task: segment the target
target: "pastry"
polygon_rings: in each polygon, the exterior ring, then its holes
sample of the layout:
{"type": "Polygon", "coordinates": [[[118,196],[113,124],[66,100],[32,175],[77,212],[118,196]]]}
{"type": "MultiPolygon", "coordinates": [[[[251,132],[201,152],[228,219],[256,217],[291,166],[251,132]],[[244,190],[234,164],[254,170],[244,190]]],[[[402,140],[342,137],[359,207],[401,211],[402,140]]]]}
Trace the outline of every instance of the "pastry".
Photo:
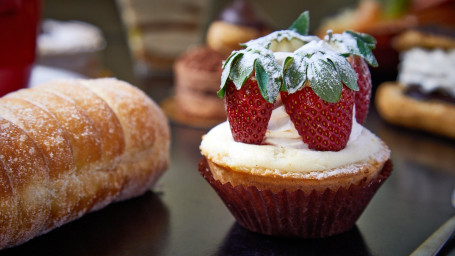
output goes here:
{"type": "Polygon", "coordinates": [[[455,30],[446,27],[434,26],[423,26],[411,29],[410,29],[402,33],[394,39],[392,45],[397,51],[402,52],[418,47],[428,49],[439,49],[446,50],[455,49],[455,30]]]}
{"type": "Polygon", "coordinates": [[[8,94],[0,99],[0,249],[18,245],[71,221],[81,217],[86,213],[100,209],[110,203],[141,195],[152,186],[166,169],[169,161],[169,142],[170,132],[165,116],[155,103],[143,93],[129,84],[115,79],[105,79],[91,80],[57,80],[43,84],[32,89],[24,89],[8,94]]]}
{"type": "Polygon", "coordinates": [[[219,18],[211,23],[207,31],[206,40],[207,45],[213,49],[219,52],[226,57],[234,50],[238,50],[241,49],[240,43],[246,42],[253,39],[263,36],[269,33],[270,29],[256,14],[252,6],[245,0],[237,0],[227,7],[220,13],[219,18]]]}
{"type": "Polygon", "coordinates": [[[389,79],[395,77],[397,72],[396,68],[399,61],[397,51],[391,45],[392,38],[403,31],[410,28],[417,26],[418,20],[416,16],[411,14],[409,5],[401,1],[392,1],[360,0],[355,8],[350,9],[346,9],[337,15],[326,18],[322,23],[318,30],[318,35],[323,35],[327,29],[331,29],[336,33],[349,29],[359,32],[370,34],[377,40],[376,48],[373,50],[378,59],[379,67],[371,70],[377,79],[389,79]]]}
{"type": "Polygon", "coordinates": [[[429,0],[395,1],[360,0],[355,9],[347,9],[334,16],[329,17],[322,22],[317,34],[324,34],[326,30],[330,28],[335,32],[341,32],[347,29],[369,34],[375,37],[377,41],[377,46],[374,52],[378,59],[379,68],[371,70],[377,80],[384,81],[389,81],[395,78],[398,72],[397,67],[399,60],[399,54],[396,48],[392,44],[394,38],[398,35],[408,30],[421,26],[433,25],[454,27],[455,21],[455,2],[451,0],[429,0]]]}
{"type": "Polygon", "coordinates": [[[189,46],[202,43],[206,20],[206,14],[210,5],[210,0],[158,0],[154,1],[132,0],[118,0],[119,10],[127,32],[129,45],[138,71],[144,71],[145,75],[169,75],[176,60],[189,46]]]}
{"type": "Polygon", "coordinates": [[[400,70],[397,81],[383,83],[378,88],[375,101],[379,113],[388,122],[406,127],[455,138],[455,91],[455,77],[453,73],[455,66],[455,35],[439,30],[430,30],[426,28],[408,31],[396,38],[395,44],[401,51],[401,57],[400,70]],[[410,39],[419,38],[417,42],[410,39]]]}
{"type": "Polygon", "coordinates": [[[177,109],[176,110],[180,116],[189,116],[218,122],[225,119],[226,117],[223,101],[217,97],[217,91],[219,88],[221,73],[221,68],[223,56],[211,48],[203,46],[189,48],[176,62],[174,66],[175,82],[175,94],[174,98],[177,109]]]}
{"type": "Polygon", "coordinates": [[[254,14],[252,7],[245,0],[235,1],[235,2],[223,10],[220,15],[220,19],[211,23],[207,33],[206,44],[202,45],[189,47],[176,61],[173,68],[175,80],[175,94],[172,100],[165,101],[162,105],[168,115],[173,119],[179,122],[193,126],[211,127],[221,121],[226,119],[226,114],[223,101],[216,94],[219,88],[222,63],[233,49],[240,49],[240,43],[259,37],[265,30],[265,26],[254,14]]]}
{"type": "Polygon", "coordinates": [[[220,196],[240,225],[251,231],[276,236],[311,238],[331,236],[349,230],[355,223],[379,187],[391,173],[390,150],[381,140],[361,125],[367,112],[371,90],[371,81],[367,64],[378,65],[372,51],[376,41],[370,36],[349,31],[338,34],[329,33],[323,40],[308,34],[309,15],[304,11],[288,30],[278,31],[264,37],[245,43],[246,48],[232,53],[224,64],[219,95],[225,98],[228,121],[218,125],[203,136],[200,148],[202,156],[198,170],[220,196]]]}
{"type": "Polygon", "coordinates": [[[71,71],[89,77],[98,77],[103,73],[100,54],[106,44],[105,40],[100,29],[94,25],[79,21],[61,21],[46,19],[41,23],[41,32],[37,39],[37,46],[38,56],[37,63],[44,66],[56,67],[71,71]]]}

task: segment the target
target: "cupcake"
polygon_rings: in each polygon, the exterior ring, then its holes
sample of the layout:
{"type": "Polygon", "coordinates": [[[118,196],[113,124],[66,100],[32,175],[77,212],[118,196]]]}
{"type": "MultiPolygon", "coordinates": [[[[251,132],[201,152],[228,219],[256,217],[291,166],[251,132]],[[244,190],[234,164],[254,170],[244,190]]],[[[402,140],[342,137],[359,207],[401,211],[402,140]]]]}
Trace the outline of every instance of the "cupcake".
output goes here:
{"type": "Polygon", "coordinates": [[[361,125],[367,112],[371,90],[371,81],[367,64],[378,65],[372,51],[376,41],[370,36],[349,31],[338,34],[329,33],[324,39],[308,35],[309,15],[304,11],[288,30],[274,32],[264,37],[244,43],[245,49],[234,51],[224,63],[219,96],[224,97],[228,120],[211,129],[202,139],[200,149],[203,156],[199,164],[199,171],[219,195],[240,225],[249,230],[263,234],[288,237],[315,238],[335,235],[351,229],[375,193],[391,172],[390,150],[381,140],[361,125]]]}
{"type": "Polygon", "coordinates": [[[390,123],[416,130],[420,130],[455,139],[455,76],[453,72],[455,68],[455,30],[439,27],[424,27],[404,32],[394,40],[395,46],[400,52],[401,59],[397,81],[381,83],[378,88],[375,101],[379,114],[390,123]]]}

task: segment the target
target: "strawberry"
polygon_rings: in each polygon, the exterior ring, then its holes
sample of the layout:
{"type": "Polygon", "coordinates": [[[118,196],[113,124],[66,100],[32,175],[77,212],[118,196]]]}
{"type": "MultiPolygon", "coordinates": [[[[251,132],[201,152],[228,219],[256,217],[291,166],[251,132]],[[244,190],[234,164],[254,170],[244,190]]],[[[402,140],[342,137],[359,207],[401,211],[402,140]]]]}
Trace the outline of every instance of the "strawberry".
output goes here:
{"type": "Polygon", "coordinates": [[[371,94],[372,86],[371,75],[367,64],[364,59],[358,56],[352,56],[347,58],[357,75],[357,82],[359,89],[355,94],[355,114],[356,120],[359,124],[363,124],[365,121],[367,116],[371,94]]]}
{"type": "Polygon", "coordinates": [[[241,44],[246,48],[232,53],[223,64],[220,90],[217,95],[221,98],[226,96],[225,102],[232,134],[235,141],[262,145],[274,103],[280,93],[282,102],[303,141],[308,144],[310,149],[325,151],[340,151],[347,145],[352,127],[353,110],[355,102],[357,112],[356,119],[363,124],[367,112],[371,90],[371,79],[367,64],[377,67],[377,62],[372,52],[377,42],[370,35],[349,31],[334,35],[330,30],[323,40],[307,35],[309,20],[308,13],[303,13],[299,18],[288,30],[276,31],[267,36],[241,44]],[[287,56],[278,63],[273,51],[283,51],[288,52],[287,56]],[[351,56],[351,63],[346,57],[351,56]]]}
{"type": "Polygon", "coordinates": [[[232,81],[228,81],[226,87],[225,103],[229,124],[230,122],[231,132],[235,141],[251,144],[262,144],[273,109],[273,104],[266,101],[261,94],[255,77],[252,73],[238,91],[235,86],[235,85],[232,81]]]}
{"type": "Polygon", "coordinates": [[[308,148],[323,151],[338,151],[344,148],[349,138],[352,126],[352,113],[354,102],[354,91],[343,85],[340,100],[334,104],[319,98],[310,86],[305,86],[296,92],[291,94],[287,92],[281,92],[281,97],[287,113],[289,114],[290,118],[303,141],[308,144],[308,148]]]}

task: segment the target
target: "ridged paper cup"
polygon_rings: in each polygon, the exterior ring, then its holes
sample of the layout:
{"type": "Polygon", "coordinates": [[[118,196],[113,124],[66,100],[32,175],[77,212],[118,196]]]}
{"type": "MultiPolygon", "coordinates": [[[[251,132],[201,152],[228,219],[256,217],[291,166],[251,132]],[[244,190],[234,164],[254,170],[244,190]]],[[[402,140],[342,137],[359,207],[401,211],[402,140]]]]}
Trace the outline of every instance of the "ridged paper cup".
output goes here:
{"type": "Polygon", "coordinates": [[[241,185],[233,186],[229,183],[223,184],[214,178],[207,161],[204,156],[199,163],[199,171],[210,184],[218,194],[240,225],[251,231],[263,234],[286,237],[317,238],[326,237],[342,233],[352,228],[380,186],[389,176],[392,170],[392,164],[390,160],[386,161],[379,174],[374,178],[368,181],[362,181],[358,184],[345,188],[341,187],[335,191],[328,188],[323,191],[317,191],[305,192],[301,190],[288,191],[284,189],[275,193],[270,190],[260,190],[254,186],[245,186],[241,185]]]}

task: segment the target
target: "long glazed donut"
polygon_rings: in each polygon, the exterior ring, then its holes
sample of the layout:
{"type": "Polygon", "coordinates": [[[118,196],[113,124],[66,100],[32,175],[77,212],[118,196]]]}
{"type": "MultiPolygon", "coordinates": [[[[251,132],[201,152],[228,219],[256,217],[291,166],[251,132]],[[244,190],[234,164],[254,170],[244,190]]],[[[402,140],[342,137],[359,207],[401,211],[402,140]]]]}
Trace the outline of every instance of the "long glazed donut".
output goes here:
{"type": "Polygon", "coordinates": [[[168,166],[169,157],[170,131],[166,117],[156,103],[139,90],[127,83],[111,78],[87,80],[58,80],[46,83],[31,89],[25,89],[14,92],[0,98],[0,249],[20,244],[80,217],[89,212],[100,209],[112,202],[128,199],[142,194],[154,184],[168,166]]]}

